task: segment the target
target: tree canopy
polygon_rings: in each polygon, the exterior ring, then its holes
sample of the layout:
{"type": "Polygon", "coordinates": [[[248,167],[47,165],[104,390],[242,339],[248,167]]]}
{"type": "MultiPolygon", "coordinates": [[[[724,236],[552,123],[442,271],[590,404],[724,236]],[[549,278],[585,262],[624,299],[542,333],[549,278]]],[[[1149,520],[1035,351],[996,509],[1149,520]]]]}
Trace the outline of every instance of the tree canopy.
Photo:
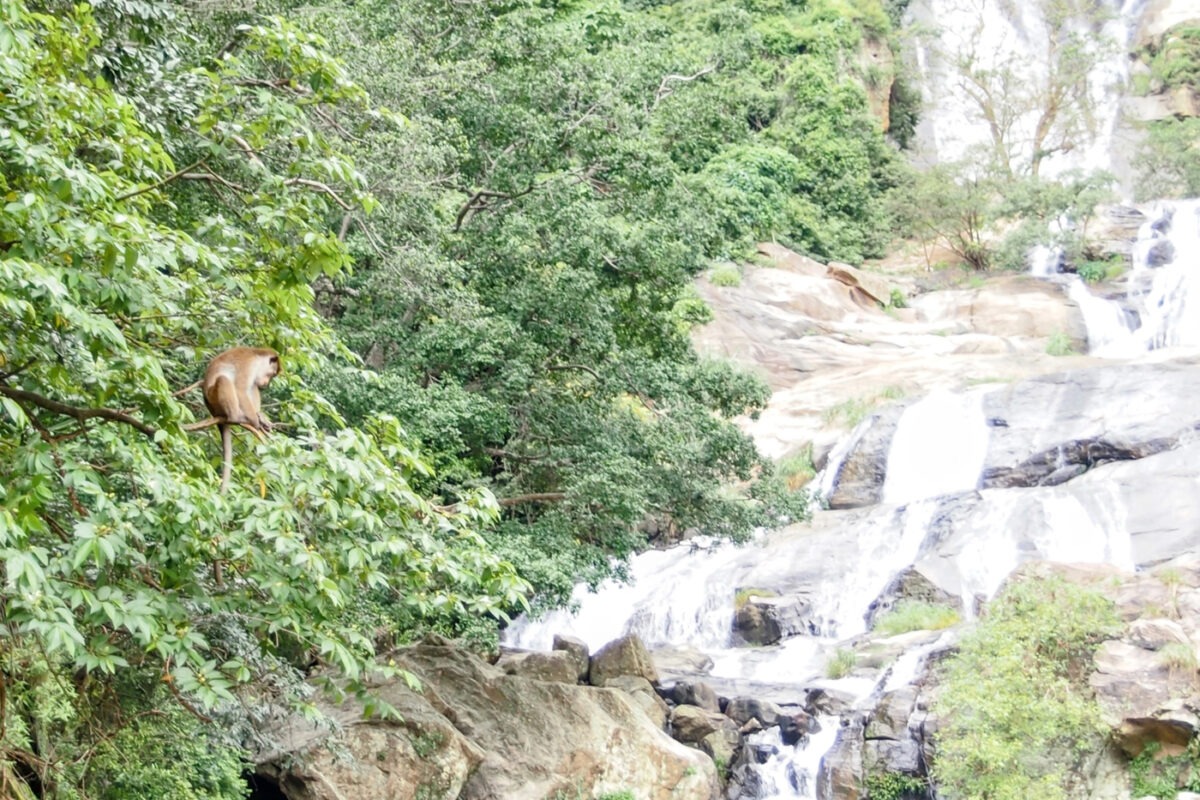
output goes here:
{"type": "Polygon", "coordinates": [[[887,37],[890,11],[872,0],[753,3],[700,0],[677,6],[532,0],[361,2],[168,5],[129,1],[0,0],[0,553],[3,557],[0,719],[0,784],[13,793],[52,797],[243,797],[240,755],[272,702],[311,708],[310,668],[322,664],[326,689],[360,693],[380,647],[431,629],[488,639],[512,612],[565,602],[575,581],[603,579],[658,532],[670,537],[694,529],[734,537],[805,514],[804,496],[789,490],[732,420],[762,408],[769,394],[761,379],[694,353],[688,331],[708,315],[690,282],[714,258],[741,255],[758,239],[774,236],[815,255],[856,260],[883,247],[881,191],[894,183],[894,155],[868,108],[857,54],[864,41],[887,37]],[[210,357],[238,345],[274,347],[285,367],[264,396],[279,429],[265,445],[236,434],[233,486],[220,494],[218,437],[185,426],[207,415],[195,384],[210,357]]]}

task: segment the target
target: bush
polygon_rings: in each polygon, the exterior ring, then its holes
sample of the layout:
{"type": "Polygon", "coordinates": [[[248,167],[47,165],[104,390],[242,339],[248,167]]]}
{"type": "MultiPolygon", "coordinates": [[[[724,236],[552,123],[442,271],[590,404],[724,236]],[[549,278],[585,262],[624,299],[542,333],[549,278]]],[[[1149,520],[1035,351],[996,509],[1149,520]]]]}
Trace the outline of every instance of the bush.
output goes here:
{"type": "Polygon", "coordinates": [[[1111,602],[1098,592],[1069,584],[1059,578],[1029,579],[1012,584],[991,604],[976,630],[963,639],[960,649],[943,667],[942,690],[934,710],[945,723],[938,735],[933,777],[946,796],[971,800],[1063,800],[1077,780],[1077,770],[1091,752],[1103,745],[1106,728],[1086,680],[1097,644],[1121,628],[1111,602]]]}
{"type": "Polygon", "coordinates": [[[711,283],[715,286],[722,287],[736,287],[741,285],[741,274],[739,270],[735,265],[728,263],[723,263],[714,267],[710,272],[709,278],[711,283]]]}
{"type": "Polygon", "coordinates": [[[1049,337],[1045,351],[1048,355],[1055,356],[1065,356],[1074,354],[1077,352],[1069,336],[1064,331],[1057,331],[1049,337]]]}
{"type": "Polygon", "coordinates": [[[928,789],[927,782],[919,777],[897,772],[886,772],[867,775],[865,780],[866,800],[902,800],[909,797],[926,797],[928,789]]]}
{"type": "Polygon", "coordinates": [[[941,630],[958,623],[960,619],[958,611],[948,606],[916,600],[901,600],[890,611],[875,620],[874,631],[886,636],[890,636],[917,630],[941,630]]]}
{"type": "Polygon", "coordinates": [[[1173,800],[1181,791],[1200,792],[1200,740],[1193,738],[1189,743],[1184,753],[1174,756],[1169,756],[1162,753],[1158,742],[1151,741],[1139,755],[1131,760],[1129,767],[1133,796],[1138,798],[1153,797],[1162,800],[1173,800]]]}

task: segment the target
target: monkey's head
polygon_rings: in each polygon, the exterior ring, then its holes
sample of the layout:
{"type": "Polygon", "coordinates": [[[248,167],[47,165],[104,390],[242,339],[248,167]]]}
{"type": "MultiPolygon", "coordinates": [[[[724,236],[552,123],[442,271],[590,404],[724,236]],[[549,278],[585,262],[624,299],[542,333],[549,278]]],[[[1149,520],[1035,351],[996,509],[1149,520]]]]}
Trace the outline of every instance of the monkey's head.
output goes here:
{"type": "Polygon", "coordinates": [[[259,388],[265,388],[271,381],[275,377],[280,374],[282,370],[282,366],[280,358],[277,352],[268,348],[260,348],[258,351],[261,366],[257,371],[257,378],[256,383],[259,388]]]}

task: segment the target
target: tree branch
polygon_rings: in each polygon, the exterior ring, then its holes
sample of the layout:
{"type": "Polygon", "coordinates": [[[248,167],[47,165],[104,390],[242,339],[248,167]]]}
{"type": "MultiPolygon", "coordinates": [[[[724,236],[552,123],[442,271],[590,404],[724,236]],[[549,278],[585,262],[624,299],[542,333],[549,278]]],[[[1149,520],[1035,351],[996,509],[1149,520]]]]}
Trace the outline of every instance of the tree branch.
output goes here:
{"type": "Polygon", "coordinates": [[[302,178],[292,178],[284,181],[284,186],[300,185],[309,187],[328,194],[344,211],[351,211],[353,207],[339,195],[336,191],[326,184],[315,180],[302,178]]]}
{"type": "Polygon", "coordinates": [[[587,372],[598,381],[602,381],[601,375],[594,369],[586,365],[580,364],[556,364],[554,365],[546,365],[545,369],[549,371],[556,371],[575,370],[587,372]]]}
{"type": "Polygon", "coordinates": [[[69,405],[32,392],[0,384],[0,395],[32,404],[48,411],[70,417],[82,424],[88,419],[97,418],[123,423],[132,427],[152,439],[158,431],[154,428],[121,411],[105,408],[83,408],[69,405]]]}
{"type": "Polygon", "coordinates": [[[119,196],[115,198],[115,202],[120,202],[145,193],[158,189],[175,180],[182,178],[192,170],[205,164],[206,159],[199,160],[151,185],[119,196]]]}
{"type": "Polygon", "coordinates": [[[526,503],[537,502],[556,502],[565,499],[567,493],[559,492],[549,492],[545,493],[534,493],[501,499],[497,502],[500,506],[505,508],[526,503]]]}
{"type": "Polygon", "coordinates": [[[670,84],[675,83],[690,82],[716,70],[718,65],[714,64],[706,67],[694,74],[689,76],[685,76],[676,74],[669,74],[663,77],[657,90],[656,91],[654,100],[651,106],[651,110],[654,110],[661,101],[672,94],[674,90],[670,84]]]}

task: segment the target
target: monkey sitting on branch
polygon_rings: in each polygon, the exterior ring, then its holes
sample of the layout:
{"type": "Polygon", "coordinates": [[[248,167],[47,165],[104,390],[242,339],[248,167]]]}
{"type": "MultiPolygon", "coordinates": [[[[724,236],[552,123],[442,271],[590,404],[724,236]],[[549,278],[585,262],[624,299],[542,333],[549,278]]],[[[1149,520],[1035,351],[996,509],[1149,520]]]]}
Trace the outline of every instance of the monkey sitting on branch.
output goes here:
{"type": "Polygon", "coordinates": [[[235,347],[220,353],[209,364],[201,382],[205,403],[212,416],[208,419],[186,426],[186,430],[199,430],[216,424],[219,428],[223,448],[222,494],[227,490],[232,468],[232,426],[237,425],[251,431],[261,441],[266,442],[265,434],[274,427],[261,412],[260,390],[268,386],[272,379],[281,372],[279,353],[268,348],[235,347]]]}

